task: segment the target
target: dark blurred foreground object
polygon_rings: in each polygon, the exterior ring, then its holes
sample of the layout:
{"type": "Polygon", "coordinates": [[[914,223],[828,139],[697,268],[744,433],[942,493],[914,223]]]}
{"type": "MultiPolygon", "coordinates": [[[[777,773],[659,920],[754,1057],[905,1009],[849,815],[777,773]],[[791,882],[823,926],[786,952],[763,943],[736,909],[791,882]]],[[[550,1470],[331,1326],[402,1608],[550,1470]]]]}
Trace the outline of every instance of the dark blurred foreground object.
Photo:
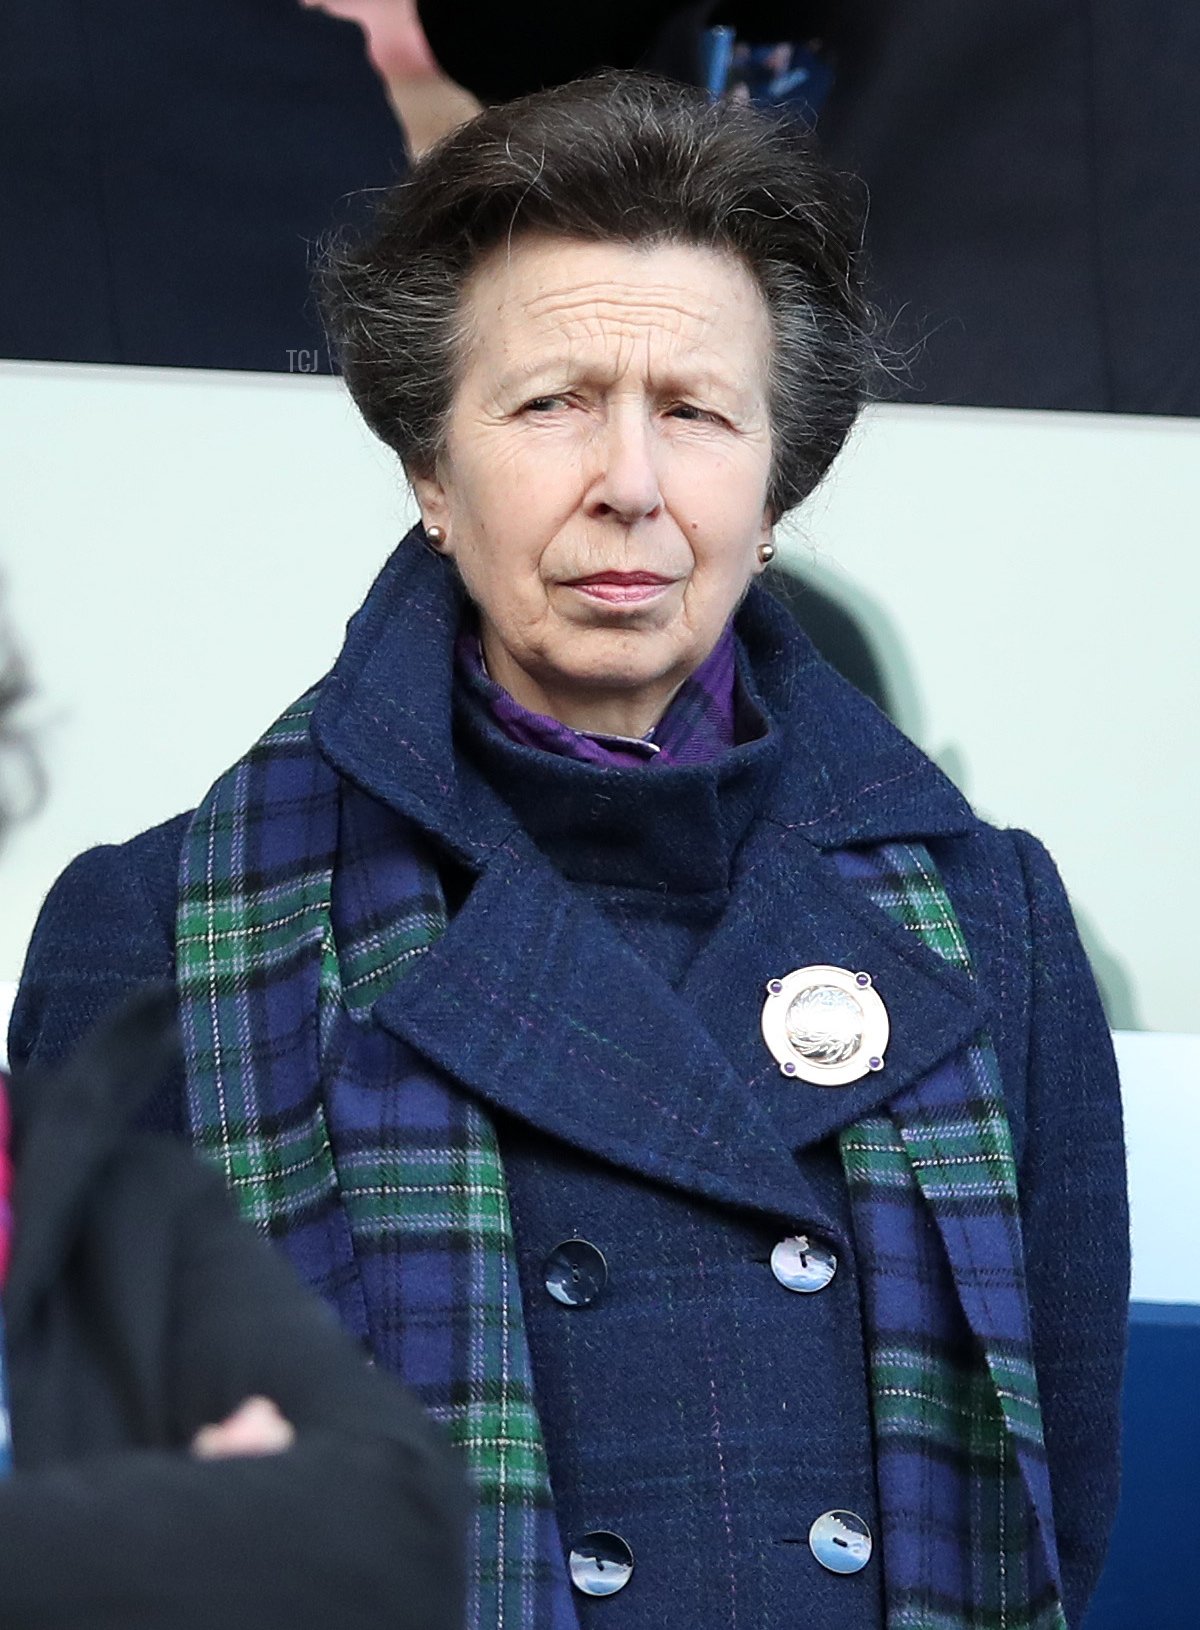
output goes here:
{"type": "Polygon", "coordinates": [[[458,1630],[463,1614],[462,1545],[466,1502],[450,1453],[413,1400],[371,1368],[281,1258],[235,1217],[222,1180],[180,1145],[128,1130],[176,1052],[172,996],[136,999],[56,1073],[14,1083],[16,1245],[4,1297],[15,1474],[0,1481],[0,1624],[29,1630],[186,1630],[458,1630]],[[295,1429],[294,1446],[280,1453],[198,1460],[187,1449],[200,1427],[223,1420],[254,1394],[271,1398],[295,1429]]]}
{"type": "Polygon", "coordinates": [[[478,9],[465,29],[457,0],[418,0],[429,41],[446,72],[486,100],[500,100],[604,66],[651,64],[702,84],[700,40],[705,27],[720,21],[759,41],[818,39],[835,72],[817,132],[832,161],[863,176],[870,194],[867,242],[876,297],[901,348],[921,344],[897,393],[920,401],[982,406],[1200,415],[1200,4],[1187,0],[1004,0],[738,0],[686,6],[675,0],[611,0],[589,7],[563,7],[560,0],[478,9]]]}
{"type": "Polygon", "coordinates": [[[0,17],[0,356],[9,358],[310,372],[330,369],[310,285],[309,246],[339,220],[354,219],[348,195],[390,183],[405,164],[403,139],[355,26],[300,7],[298,0],[87,0],[5,0],[0,17]]]}

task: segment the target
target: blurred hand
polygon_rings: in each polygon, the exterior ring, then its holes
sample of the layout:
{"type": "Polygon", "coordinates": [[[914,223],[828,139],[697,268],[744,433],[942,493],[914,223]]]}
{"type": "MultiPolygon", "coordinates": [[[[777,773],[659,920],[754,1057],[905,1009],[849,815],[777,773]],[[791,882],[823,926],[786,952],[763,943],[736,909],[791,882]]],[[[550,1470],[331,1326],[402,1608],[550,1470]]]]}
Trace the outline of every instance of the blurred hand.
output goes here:
{"type": "Polygon", "coordinates": [[[366,38],[368,55],[373,65],[385,81],[437,76],[440,71],[427,43],[417,12],[416,0],[301,0],[301,4],[359,24],[366,38]]]}
{"type": "Polygon", "coordinates": [[[270,1399],[263,1397],[250,1397],[222,1422],[201,1428],[192,1441],[191,1451],[197,1458],[214,1459],[277,1453],[290,1447],[295,1437],[294,1429],[270,1399]]]}
{"type": "Polygon", "coordinates": [[[429,47],[417,13],[416,0],[300,0],[303,5],[358,23],[365,34],[368,58],[385,84],[392,106],[405,131],[411,155],[416,158],[432,144],[478,112],[481,106],[474,96],[443,73],[429,47]]]}

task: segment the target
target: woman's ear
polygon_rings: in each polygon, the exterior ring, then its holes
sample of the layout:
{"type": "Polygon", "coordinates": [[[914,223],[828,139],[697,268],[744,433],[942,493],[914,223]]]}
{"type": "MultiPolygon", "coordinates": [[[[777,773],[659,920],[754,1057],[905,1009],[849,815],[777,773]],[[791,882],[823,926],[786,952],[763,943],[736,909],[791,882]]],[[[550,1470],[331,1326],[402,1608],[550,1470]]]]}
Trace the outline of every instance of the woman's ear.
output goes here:
{"type": "Polygon", "coordinates": [[[427,532],[432,527],[440,528],[443,536],[448,535],[449,506],[446,491],[435,470],[426,474],[408,471],[409,480],[420,510],[422,522],[427,532]]]}

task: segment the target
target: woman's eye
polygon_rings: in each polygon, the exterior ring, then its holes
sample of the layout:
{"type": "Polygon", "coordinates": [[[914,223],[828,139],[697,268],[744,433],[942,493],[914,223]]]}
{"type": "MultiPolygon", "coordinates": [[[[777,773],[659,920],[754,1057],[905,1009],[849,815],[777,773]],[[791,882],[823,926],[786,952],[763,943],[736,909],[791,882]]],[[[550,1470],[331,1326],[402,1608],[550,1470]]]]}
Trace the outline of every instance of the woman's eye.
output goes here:
{"type": "Polygon", "coordinates": [[[707,420],[715,420],[716,416],[690,403],[678,403],[669,410],[670,416],[682,419],[686,422],[693,422],[707,420]]]}
{"type": "Polygon", "coordinates": [[[531,400],[524,405],[523,411],[535,413],[546,413],[552,411],[563,404],[564,400],[561,396],[541,396],[531,400]]]}

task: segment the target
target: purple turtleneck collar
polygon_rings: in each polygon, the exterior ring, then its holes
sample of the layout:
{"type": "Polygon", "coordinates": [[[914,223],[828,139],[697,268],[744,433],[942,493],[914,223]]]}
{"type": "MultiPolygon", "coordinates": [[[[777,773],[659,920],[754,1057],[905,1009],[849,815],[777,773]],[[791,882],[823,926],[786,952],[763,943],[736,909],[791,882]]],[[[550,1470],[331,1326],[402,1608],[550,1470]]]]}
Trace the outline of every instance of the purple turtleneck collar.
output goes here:
{"type": "Polygon", "coordinates": [[[735,744],[736,650],[731,622],[727,624],[712,652],[679,689],[659,723],[641,740],[574,730],[551,717],[526,710],[486,673],[478,632],[468,627],[461,630],[456,643],[456,661],[460,675],[485,702],[503,733],[517,743],[606,768],[634,767],[650,763],[684,766],[706,764],[735,744]]]}

